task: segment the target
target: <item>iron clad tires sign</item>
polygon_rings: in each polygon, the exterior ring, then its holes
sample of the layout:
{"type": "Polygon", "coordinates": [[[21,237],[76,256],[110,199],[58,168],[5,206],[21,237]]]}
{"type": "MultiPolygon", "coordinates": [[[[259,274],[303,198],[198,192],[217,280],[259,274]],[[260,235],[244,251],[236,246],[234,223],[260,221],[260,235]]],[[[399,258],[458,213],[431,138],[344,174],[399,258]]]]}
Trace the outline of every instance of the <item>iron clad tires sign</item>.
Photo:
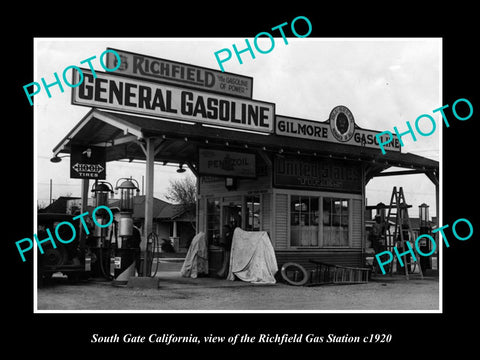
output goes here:
{"type": "Polygon", "coordinates": [[[74,71],[74,84],[80,84],[72,89],[72,104],[113,110],[172,119],[197,122],[217,126],[260,132],[273,132],[273,128],[275,113],[275,105],[271,103],[187,89],[175,86],[131,78],[107,73],[95,72],[85,69],[79,69],[82,71],[74,71]]]}

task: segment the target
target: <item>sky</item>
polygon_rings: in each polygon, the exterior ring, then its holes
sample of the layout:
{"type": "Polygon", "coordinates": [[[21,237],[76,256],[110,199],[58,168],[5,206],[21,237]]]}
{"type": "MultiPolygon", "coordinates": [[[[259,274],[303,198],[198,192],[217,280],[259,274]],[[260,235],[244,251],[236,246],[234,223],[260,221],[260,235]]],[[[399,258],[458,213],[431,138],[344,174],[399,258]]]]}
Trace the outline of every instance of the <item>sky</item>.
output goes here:
{"type": "MultiPolygon", "coordinates": [[[[439,114],[431,112],[441,106],[442,39],[438,38],[382,38],[376,39],[308,38],[288,38],[288,45],[280,38],[276,38],[273,50],[267,54],[257,53],[253,60],[248,53],[242,55],[243,65],[234,58],[223,64],[225,71],[253,77],[253,99],[275,103],[276,114],[325,122],[334,106],[343,105],[350,109],[359,127],[381,131],[390,130],[395,126],[401,131],[407,130],[406,121],[414,125],[416,118],[423,114],[430,114],[437,122],[436,131],[428,137],[417,136],[417,142],[405,135],[402,152],[409,152],[438,161],[440,157],[442,122],[439,114]]],[[[126,38],[36,38],[34,47],[34,81],[39,82],[42,77],[48,84],[54,81],[54,71],[60,76],[66,67],[72,65],[87,67],[79,62],[96,55],[92,63],[96,70],[103,71],[98,58],[109,47],[220,70],[213,53],[236,44],[240,50],[245,43],[245,38],[150,38],[146,39],[126,38]]],[[[43,91],[34,97],[34,123],[36,154],[35,202],[47,205],[49,201],[50,178],[52,182],[52,199],[63,195],[80,196],[81,179],[69,179],[69,157],[58,163],[50,162],[53,149],[91,108],[71,105],[71,88],[65,85],[63,94],[58,87],[50,87],[51,99],[43,91]]],[[[384,177],[375,178],[368,183],[366,190],[367,204],[389,203],[393,186],[403,186],[407,203],[414,205],[409,216],[418,216],[418,205],[426,202],[430,207],[430,216],[436,216],[435,186],[424,174],[416,175],[384,177]]],[[[132,176],[141,183],[146,169],[143,163],[116,162],[107,163],[107,180],[114,185],[118,178],[132,176]]],[[[176,174],[176,167],[155,165],[154,196],[163,199],[170,179],[180,178],[191,173],[176,174]]],[[[427,132],[431,125],[421,123],[420,128],[427,132]]],[[[259,48],[268,49],[270,43],[259,43],[259,48]]]]}

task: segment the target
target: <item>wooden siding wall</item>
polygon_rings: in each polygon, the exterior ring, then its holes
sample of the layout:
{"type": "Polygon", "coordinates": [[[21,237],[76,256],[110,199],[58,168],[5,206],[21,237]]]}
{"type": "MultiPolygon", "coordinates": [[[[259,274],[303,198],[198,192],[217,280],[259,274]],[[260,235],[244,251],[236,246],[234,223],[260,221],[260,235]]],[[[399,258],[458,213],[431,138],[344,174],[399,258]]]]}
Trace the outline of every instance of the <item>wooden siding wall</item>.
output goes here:
{"type": "Polygon", "coordinates": [[[280,271],[282,265],[288,262],[294,262],[300,264],[307,270],[315,268],[315,265],[309,262],[310,259],[336,265],[358,267],[364,267],[362,252],[359,250],[348,250],[340,251],[323,249],[325,250],[316,250],[310,249],[308,250],[282,251],[276,251],[276,258],[278,267],[280,271]]]}
{"type": "Polygon", "coordinates": [[[351,199],[352,207],[352,229],[351,234],[352,238],[351,247],[354,248],[362,248],[362,203],[361,199],[351,199]]]}
{"type": "Polygon", "coordinates": [[[275,194],[275,212],[274,239],[271,240],[275,245],[275,249],[284,249],[288,247],[288,241],[289,237],[288,230],[288,194],[275,194]]]}
{"type": "Polygon", "coordinates": [[[203,197],[199,196],[198,201],[199,202],[198,211],[199,213],[197,218],[198,220],[197,229],[197,233],[202,232],[206,233],[206,201],[205,197],[203,197]]]}
{"type": "MultiPolygon", "coordinates": [[[[271,205],[272,197],[271,193],[263,193],[261,199],[261,208],[260,212],[261,220],[261,230],[266,231],[270,234],[270,238],[272,233],[271,230],[271,205]]],[[[273,244],[273,239],[272,242],[273,244]]]]}
{"type": "Polygon", "coordinates": [[[200,195],[228,196],[237,194],[235,192],[248,192],[252,193],[256,190],[266,190],[271,188],[271,176],[261,176],[255,179],[237,179],[237,188],[229,192],[225,186],[225,182],[224,178],[212,177],[205,177],[201,176],[199,183],[200,183],[200,187],[199,191],[200,195]]]}

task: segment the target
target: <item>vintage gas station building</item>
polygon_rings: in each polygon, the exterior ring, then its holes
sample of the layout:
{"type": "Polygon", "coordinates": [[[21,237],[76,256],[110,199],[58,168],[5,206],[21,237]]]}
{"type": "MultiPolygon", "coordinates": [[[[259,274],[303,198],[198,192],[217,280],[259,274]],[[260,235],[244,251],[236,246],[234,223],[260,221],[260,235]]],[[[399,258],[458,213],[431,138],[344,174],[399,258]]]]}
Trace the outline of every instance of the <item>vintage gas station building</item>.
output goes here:
{"type": "MultiPolygon", "coordinates": [[[[97,79],[85,70],[83,84],[72,90],[72,103],[92,108],[53,150],[54,156],[71,152],[72,146],[103,148],[106,162],[124,159],[143,160],[146,164],[145,236],[152,230],[154,164],[173,163],[189,167],[197,177],[198,192],[197,215],[197,230],[206,233],[211,271],[216,271],[221,264],[222,251],[219,245],[225,230],[224,225],[238,226],[247,231],[266,231],[271,239],[279,267],[290,260],[304,265],[311,259],[346,266],[362,266],[365,247],[365,186],[375,176],[424,173],[436,186],[438,210],[439,162],[402,151],[396,138],[383,156],[376,142],[375,131],[360,127],[347,107],[339,106],[315,121],[278,115],[273,104],[251,99],[253,80],[247,77],[117,50],[125,65],[113,73],[97,73],[97,79]],[[150,71],[140,73],[130,65],[148,63],[150,71]],[[384,173],[390,167],[398,167],[406,170],[384,173]]],[[[83,180],[85,194],[89,180],[83,180]]],[[[368,119],[358,119],[360,123],[368,123],[368,119]]]]}

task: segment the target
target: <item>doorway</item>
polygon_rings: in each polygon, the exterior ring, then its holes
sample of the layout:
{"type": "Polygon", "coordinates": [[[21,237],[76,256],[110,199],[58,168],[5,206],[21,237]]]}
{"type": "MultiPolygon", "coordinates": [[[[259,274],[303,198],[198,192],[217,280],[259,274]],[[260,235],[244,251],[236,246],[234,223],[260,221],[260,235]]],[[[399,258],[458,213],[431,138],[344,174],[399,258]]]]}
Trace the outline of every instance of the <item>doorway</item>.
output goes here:
{"type": "Polygon", "coordinates": [[[207,198],[207,224],[206,231],[207,241],[209,248],[209,263],[210,273],[216,273],[222,266],[224,262],[225,250],[225,245],[230,248],[230,240],[226,240],[226,235],[230,230],[230,236],[233,235],[234,228],[238,227],[248,231],[261,231],[260,210],[260,196],[244,195],[232,195],[230,196],[207,198]]]}
{"type": "Polygon", "coordinates": [[[242,212],[242,196],[236,196],[234,197],[225,197],[223,202],[222,211],[223,226],[229,226],[233,231],[237,227],[243,228],[242,219],[243,219],[242,212]]]}

